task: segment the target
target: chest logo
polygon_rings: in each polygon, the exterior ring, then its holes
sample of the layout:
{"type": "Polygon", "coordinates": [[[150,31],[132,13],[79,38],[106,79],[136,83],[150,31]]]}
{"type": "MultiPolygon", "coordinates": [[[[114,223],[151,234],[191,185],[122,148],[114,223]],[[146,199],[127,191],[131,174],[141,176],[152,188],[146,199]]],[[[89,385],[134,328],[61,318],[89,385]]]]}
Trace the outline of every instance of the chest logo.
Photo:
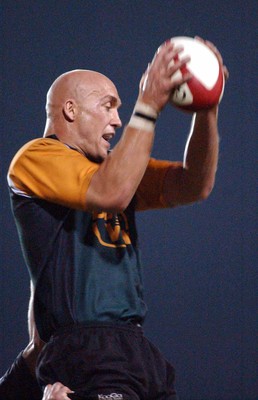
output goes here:
{"type": "Polygon", "coordinates": [[[98,240],[103,246],[116,248],[119,247],[125,247],[131,244],[131,241],[129,235],[129,228],[128,221],[126,216],[123,212],[119,214],[106,213],[105,212],[101,213],[93,213],[93,220],[92,227],[94,234],[98,239],[98,240]]]}

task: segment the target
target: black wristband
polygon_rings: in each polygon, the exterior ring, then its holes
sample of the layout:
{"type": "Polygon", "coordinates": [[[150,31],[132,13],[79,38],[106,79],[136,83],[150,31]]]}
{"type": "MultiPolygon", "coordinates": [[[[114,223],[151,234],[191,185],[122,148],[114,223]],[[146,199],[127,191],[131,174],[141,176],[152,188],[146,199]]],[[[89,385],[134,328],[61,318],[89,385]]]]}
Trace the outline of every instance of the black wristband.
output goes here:
{"type": "Polygon", "coordinates": [[[157,118],[151,116],[137,111],[136,110],[133,114],[133,115],[147,120],[155,124],[157,120],[157,118]]]}

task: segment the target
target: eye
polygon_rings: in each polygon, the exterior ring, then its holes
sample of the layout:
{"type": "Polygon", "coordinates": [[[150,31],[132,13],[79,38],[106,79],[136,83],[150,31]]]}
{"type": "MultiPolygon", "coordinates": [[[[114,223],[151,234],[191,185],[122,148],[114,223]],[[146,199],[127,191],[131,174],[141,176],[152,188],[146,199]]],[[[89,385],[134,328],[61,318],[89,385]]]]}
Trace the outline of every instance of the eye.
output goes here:
{"type": "Polygon", "coordinates": [[[112,108],[112,104],[109,100],[109,102],[105,103],[105,105],[104,105],[107,110],[110,110],[112,108]]]}

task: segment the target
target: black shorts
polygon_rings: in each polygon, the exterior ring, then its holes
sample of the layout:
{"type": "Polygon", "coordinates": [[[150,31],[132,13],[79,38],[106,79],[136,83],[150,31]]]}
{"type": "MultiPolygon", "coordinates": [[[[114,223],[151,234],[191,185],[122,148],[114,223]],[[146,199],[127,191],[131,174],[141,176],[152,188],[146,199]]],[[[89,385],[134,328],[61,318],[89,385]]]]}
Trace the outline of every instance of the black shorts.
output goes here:
{"type": "Polygon", "coordinates": [[[41,386],[59,381],[75,392],[74,399],[101,400],[176,400],[176,395],[174,387],[174,369],[151,342],[145,338],[141,327],[131,324],[100,324],[98,325],[78,325],[58,331],[50,340],[43,350],[38,360],[37,373],[38,379],[41,386]]]}

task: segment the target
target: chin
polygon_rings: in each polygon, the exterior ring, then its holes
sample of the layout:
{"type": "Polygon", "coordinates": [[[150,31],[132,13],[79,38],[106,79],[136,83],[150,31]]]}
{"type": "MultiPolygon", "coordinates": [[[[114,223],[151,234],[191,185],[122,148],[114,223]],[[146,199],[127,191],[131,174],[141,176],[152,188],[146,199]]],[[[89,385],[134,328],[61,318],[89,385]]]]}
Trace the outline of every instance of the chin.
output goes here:
{"type": "Polygon", "coordinates": [[[108,154],[102,155],[95,155],[95,156],[88,154],[86,154],[86,157],[91,161],[99,164],[100,163],[101,163],[107,158],[108,154]]]}

